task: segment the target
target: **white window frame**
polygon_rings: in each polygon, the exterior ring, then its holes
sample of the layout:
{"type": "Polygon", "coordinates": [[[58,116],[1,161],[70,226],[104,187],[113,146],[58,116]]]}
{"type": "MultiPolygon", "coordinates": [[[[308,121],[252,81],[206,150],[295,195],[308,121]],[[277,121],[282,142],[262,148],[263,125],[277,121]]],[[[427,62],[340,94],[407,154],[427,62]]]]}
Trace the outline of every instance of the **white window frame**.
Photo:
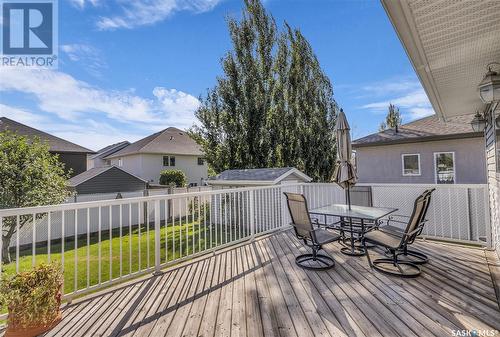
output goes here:
{"type": "Polygon", "coordinates": [[[434,164],[433,163],[434,169],[434,178],[435,184],[438,184],[437,165],[436,161],[437,155],[442,154],[447,154],[451,153],[452,154],[453,162],[453,167],[454,179],[453,184],[457,184],[456,162],[455,159],[455,152],[453,151],[442,151],[438,152],[434,152],[433,154],[433,158],[434,164]]]}
{"type": "Polygon", "coordinates": [[[422,171],[421,168],[420,154],[418,153],[403,153],[405,154],[401,154],[402,171],[402,175],[405,176],[421,176],[422,171]],[[409,156],[415,156],[415,154],[418,158],[418,172],[417,174],[409,173],[405,173],[404,161],[404,157],[409,156]]]}
{"type": "Polygon", "coordinates": [[[162,166],[165,167],[174,167],[176,166],[174,162],[174,165],[171,165],[171,159],[173,158],[175,163],[176,158],[175,160],[175,155],[163,155],[162,158],[162,166]],[[163,165],[165,164],[164,160],[166,156],[167,158],[167,164],[169,165],[163,165]]]}
{"type": "Polygon", "coordinates": [[[118,167],[122,167],[123,166],[123,162],[122,158],[119,158],[118,161],[118,167]]]}

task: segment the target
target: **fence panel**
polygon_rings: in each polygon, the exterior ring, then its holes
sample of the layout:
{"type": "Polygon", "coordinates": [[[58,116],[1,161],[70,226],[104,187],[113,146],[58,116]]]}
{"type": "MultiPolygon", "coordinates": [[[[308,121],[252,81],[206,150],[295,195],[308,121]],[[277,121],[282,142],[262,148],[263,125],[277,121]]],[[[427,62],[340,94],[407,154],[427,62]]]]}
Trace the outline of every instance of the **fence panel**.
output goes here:
{"type": "Polygon", "coordinates": [[[488,232],[489,220],[489,210],[487,190],[487,186],[483,185],[433,185],[363,184],[372,186],[373,200],[373,206],[398,208],[397,214],[410,215],[412,211],[415,198],[428,188],[437,188],[433,194],[427,216],[428,221],[424,227],[423,236],[479,243],[485,245],[490,245],[488,232]]]}

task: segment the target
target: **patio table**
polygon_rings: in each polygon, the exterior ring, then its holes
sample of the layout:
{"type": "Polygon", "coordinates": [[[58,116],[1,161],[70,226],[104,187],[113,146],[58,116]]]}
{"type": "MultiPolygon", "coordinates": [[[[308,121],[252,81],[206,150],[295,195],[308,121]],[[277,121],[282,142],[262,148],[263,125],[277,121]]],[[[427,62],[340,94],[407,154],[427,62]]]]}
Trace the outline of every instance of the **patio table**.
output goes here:
{"type": "Polygon", "coordinates": [[[367,222],[376,224],[382,218],[398,210],[399,209],[393,208],[372,207],[352,205],[350,209],[348,205],[344,204],[333,204],[309,210],[311,215],[321,215],[325,217],[325,224],[328,216],[340,217],[340,221],[326,227],[338,229],[342,232],[346,231],[345,227],[346,223],[346,219],[348,219],[350,238],[350,247],[342,247],[341,252],[347,255],[354,256],[361,256],[366,253],[363,247],[356,247],[354,243],[354,234],[358,235],[361,243],[364,235],[371,226],[367,226],[367,222]],[[353,227],[353,219],[358,220],[353,227]],[[334,225],[340,223],[340,227],[334,225]]]}

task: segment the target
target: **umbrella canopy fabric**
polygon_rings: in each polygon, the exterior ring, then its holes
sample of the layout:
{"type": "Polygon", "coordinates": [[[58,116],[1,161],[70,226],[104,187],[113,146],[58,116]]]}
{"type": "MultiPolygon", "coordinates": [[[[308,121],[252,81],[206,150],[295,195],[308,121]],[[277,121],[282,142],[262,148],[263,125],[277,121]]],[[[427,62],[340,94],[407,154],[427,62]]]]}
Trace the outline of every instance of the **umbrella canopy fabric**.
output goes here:
{"type": "Polygon", "coordinates": [[[350,128],[343,110],[340,110],[336,125],[337,147],[337,162],[332,179],[335,182],[344,189],[347,189],[354,185],[357,181],[357,177],[353,163],[351,162],[352,154],[352,150],[350,132],[350,128]]]}

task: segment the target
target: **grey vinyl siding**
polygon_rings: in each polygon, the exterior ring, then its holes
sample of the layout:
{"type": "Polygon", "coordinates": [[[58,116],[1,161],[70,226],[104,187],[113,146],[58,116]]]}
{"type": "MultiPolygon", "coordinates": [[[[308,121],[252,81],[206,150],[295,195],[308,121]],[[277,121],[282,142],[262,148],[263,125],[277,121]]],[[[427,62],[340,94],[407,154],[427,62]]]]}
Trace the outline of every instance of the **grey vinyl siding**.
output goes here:
{"type": "Polygon", "coordinates": [[[485,170],[486,162],[483,137],[472,138],[432,141],[413,143],[361,147],[356,149],[356,163],[359,182],[364,183],[435,184],[435,174],[434,153],[441,152],[453,152],[455,159],[455,184],[484,184],[488,181],[485,170]],[[402,160],[402,154],[420,154],[420,175],[408,176],[403,175],[402,160]]]}
{"type": "Polygon", "coordinates": [[[81,194],[107,193],[120,192],[126,192],[143,190],[147,187],[145,182],[123,171],[116,168],[112,168],[95,177],[86,181],[75,187],[76,193],[81,194]]]}
{"type": "Polygon", "coordinates": [[[486,151],[487,172],[490,201],[490,209],[492,242],[498,256],[500,257],[500,172],[498,172],[497,168],[498,154],[496,134],[494,125],[495,117],[500,114],[500,107],[499,107],[490,114],[490,119],[485,131],[486,151]]]}
{"type": "Polygon", "coordinates": [[[60,153],[55,152],[58,156],[60,161],[65,164],[65,170],[67,171],[71,170],[70,178],[71,177],[75,176],[87,170],[87,153],[80,153],[58,152],[60,153]]]}

